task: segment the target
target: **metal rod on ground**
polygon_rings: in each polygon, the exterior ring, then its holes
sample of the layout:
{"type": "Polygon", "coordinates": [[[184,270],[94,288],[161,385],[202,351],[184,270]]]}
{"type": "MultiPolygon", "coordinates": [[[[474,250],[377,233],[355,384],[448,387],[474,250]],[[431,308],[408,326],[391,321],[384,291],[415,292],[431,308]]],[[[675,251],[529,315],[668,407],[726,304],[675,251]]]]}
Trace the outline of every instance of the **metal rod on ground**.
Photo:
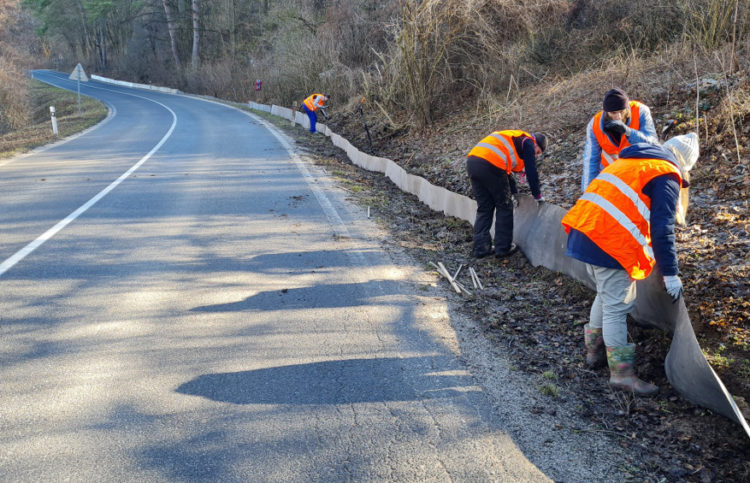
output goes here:
{"type": "Polygon", "coordinates": [[[367,135],[369,146],[369,150],[371,154],[373,152],[371,135],[369,129],[369,128],[366,123],[363,110],[363,105],[366,101],[364,97],[363,96],[358,107],[358,111],[360,112],[363,125],[367,135]]]}

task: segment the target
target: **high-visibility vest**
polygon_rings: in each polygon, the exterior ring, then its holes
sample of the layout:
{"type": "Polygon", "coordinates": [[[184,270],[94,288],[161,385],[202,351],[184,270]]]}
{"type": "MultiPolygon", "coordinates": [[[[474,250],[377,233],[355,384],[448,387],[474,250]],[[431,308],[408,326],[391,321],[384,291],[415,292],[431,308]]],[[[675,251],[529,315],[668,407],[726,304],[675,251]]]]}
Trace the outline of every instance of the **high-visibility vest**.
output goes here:
{"type": "Polygon", "coordinates": [[[513,137],[526,136],[532,140],[534,139],[532,135],[520,130],[505,130],[494,132],[484,138],[469,152],[467,156],[475,156],[487,161],[510,174],[512,172],[519,172],[524,170],[524,164],[523,160],[516,151],[513,141],[513,137]]]}
{"type": "Polygon", "coordinates": [[[320,108],[324,107],[326,99],[325,95],[319,94],[313,94],[304,100],[304,105],[311,111],[316,111],[320,108]]]}
{"type": "Polygon", "coordinates": [[[645,279],[651,272],[655,263],[650,234],[650,215],[651,199],[642,192],[643,188],[656,177],[666,174],[675,174],[682,184],[682,177],[678,168],[669,161],[658,159],[623,158],[605,168],[589,185],[583,195],[561,221],[567,233],[572,228],[581,232],[622,266],[634,280],[645,279]]]}
{"type": "MultiPolygon", "coordinates": [[[[601,148],[601,166],[606,167],[619,158],[619,152],[626,147],[630,146],[626,136],[622,134],[619,145],[614,144],[608,135],[602,130],[602,119],[603,111],[601,111],[594,116],[593,123],[593,132],[601,148]]],[[[630,113],[630,118],[627,126],[636,130],[640,130],[640,109],[641,103],[637,101],[629,101],[630,113]]]]}

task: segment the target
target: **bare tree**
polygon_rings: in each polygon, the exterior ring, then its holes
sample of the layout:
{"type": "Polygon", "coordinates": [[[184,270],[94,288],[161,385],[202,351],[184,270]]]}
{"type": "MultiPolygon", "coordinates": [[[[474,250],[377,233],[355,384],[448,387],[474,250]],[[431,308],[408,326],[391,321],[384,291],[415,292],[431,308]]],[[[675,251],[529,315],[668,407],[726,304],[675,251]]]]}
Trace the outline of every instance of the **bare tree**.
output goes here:
{"type": "Polygon", "coordinates": [[[200,23],[199,0],[192,0],[192,14],[193,32],[192,63],[193,70],[197,70],[200,65],[199,51],[200,29],[200,23]]]}
{"type": "Polygon", "coordinates": [[[175,26],[170,4],[169,4],[168,0],[162,0],[163,7],[164,7],[168,30],[169,34],[172,53],[175,64],[178,69],[181,68],[181,64],[177,48],[177,45],[175,35],[175,26]]]}

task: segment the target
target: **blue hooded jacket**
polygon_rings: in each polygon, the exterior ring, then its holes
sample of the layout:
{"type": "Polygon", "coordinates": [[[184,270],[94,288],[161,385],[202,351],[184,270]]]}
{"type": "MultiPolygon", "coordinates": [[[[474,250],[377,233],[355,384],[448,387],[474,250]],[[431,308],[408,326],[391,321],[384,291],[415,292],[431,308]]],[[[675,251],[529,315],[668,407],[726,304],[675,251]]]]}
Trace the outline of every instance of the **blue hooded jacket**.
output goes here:
{"type": "MultiPolygon", "coordinates": [[[[665,174],[652,179],[641,191],[651,199],[650,220],[651,241],[655,259],[660,272],[665,276],[678,275],[678,267],[674,232],[675,216],[679,195],[680,185],[677,177],[671,174],[665,174]]],[[[567,250],[566,254],[583,262],[601,267],[623,269],[620,264],[582,233],[572,228],[568,237],[567,250]]],[[[620,160],[633,159],[661,159],[671,162],[679,168],[680,164],[669,150],[657,145],[645,143],[638,143],[623,149],[620,153],[620,160]]]]}

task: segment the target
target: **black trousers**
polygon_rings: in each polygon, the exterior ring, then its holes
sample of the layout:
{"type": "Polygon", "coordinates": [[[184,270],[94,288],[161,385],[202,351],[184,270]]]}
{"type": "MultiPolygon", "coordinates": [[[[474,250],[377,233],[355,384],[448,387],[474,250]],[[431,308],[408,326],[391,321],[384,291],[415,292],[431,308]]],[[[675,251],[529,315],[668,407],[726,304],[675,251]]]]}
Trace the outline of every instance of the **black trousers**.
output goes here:
{"type": "Polygon", "coordinates": [[[513,206],[511,194],[515,187],[515,181],[507,172],[478,157],[470,156],[467,160],[467,170],[478,206],[474,228],[474,256],[482,256],[488,254],[492,251],[492,242],[490,232],[494,215],[495,219],[495,254],[502,254],[510,250],[513,237],[513,206]]]}

